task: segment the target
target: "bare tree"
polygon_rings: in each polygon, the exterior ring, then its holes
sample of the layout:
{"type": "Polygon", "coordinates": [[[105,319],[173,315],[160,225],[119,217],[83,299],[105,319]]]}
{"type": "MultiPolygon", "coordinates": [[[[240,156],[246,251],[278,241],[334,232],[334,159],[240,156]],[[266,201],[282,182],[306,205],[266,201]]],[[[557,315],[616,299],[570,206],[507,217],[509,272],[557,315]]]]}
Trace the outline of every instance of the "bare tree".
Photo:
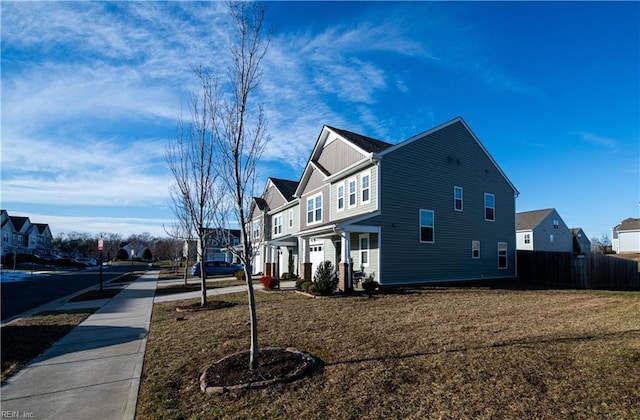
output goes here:
{"type": "Polygon", "coordinates": [[[201,305],[205,306],[207,302],[206,275],[204,264],[204,254],[206,235],[219,204],[224,201],[222,189],[218,182],[219,174],[219,155],[213,129],[217,122],[218,89],[216,80],[210,72],[201,68],[193,68],[200,85],[197,91],[192,92],[190,106],[190,122],[185,125],[183,118],[179,117],[178,132],[175,138],[170,141],[166,149],[165,158],[174,178],[175,182],[170,190],[175,213],[186,222],[185,232],[193,232],[197,240],[197,258],[201,265],[200,275],[201,285],[201,305]]]}
{"type": "Polygon", "coordinates": [[[220,102],[218,124],[215,124],[216,136],[222,156],[221,164],[222,178],[233,203],[232,213],[239,225],[241,236],[241,249],[236,248],[234,252],[244,265],[249,304],[251,332],[250,369],[259,367],[256,304],[251,274],[254,250],[251,243],[248,215],[254,190],[257,164],[269,140],[266,134],[266,126],[262,106],[251,103],[249,99],[251,95],[259,85],[262,76],[261,63],[267,52],[270,38],[263,36],[262,27],[265,11],[259,3],[235,2],[230,4],[231,13],[234,19],[236,32],[232,36],[230,51],[233,63],[228,72],[229,89],[231,93],[224,102],[220,102]]]}

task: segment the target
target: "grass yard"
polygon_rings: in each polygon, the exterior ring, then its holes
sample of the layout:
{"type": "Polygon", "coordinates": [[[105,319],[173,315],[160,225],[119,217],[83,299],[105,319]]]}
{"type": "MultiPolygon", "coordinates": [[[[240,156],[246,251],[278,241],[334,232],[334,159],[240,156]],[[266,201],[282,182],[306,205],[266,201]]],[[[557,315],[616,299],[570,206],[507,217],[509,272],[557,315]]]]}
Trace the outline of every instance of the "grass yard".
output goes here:
{"type": "Polygon", "coordinates": [[[67,334],[99,308],[88,308],[75,310],[42,312],[16,321],[1,328],[1,343],[2,367],[1,380],[3,381],[15,373],[23,366],[67,334]]]}
{"type": "Polygon", "coordinates": [[[313,299],[292,292],[256,293],[260,347],[295,347],[322,359],[324,366],[321,372],[293,383],[232,395],[217,396],[200,393],[198,375],[208,364],[236,351],[249,350],[248,301],[244,293],[224,296],[238,305],[225,309],[189,313],[178,325],[172,308],[185,302],[155,304],[147,346],[137,409],[137,419],[238,418],[347,419],[506,418],[640,418],[640,292],[560,291],[523,291],[486,289],[445,288],[441,289],[410,289],[367,297],[313,299]]]}

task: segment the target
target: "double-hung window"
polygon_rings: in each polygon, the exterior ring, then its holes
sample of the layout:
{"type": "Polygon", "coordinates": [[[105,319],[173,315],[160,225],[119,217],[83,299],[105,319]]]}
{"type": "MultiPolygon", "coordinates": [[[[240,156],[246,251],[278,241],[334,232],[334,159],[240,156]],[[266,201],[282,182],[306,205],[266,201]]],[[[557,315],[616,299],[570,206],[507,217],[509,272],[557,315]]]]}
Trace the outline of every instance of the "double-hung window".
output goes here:
{"type": "Polygon", "coordinates": [[[357,187],[356,179],[353,179],[348,181],[348,204],[349,208],[355,207],[357,202],[357,191],[356,185],[357,187]]]}
{"type": "Polygon", "coordinates": [[[260,222],[261,221],[257,220],[253,222],[253,238],[256,239],[260,237],[260,222]]]}
{"type": "Polygon", "coordinates": [[[363,234],[359,236],[360,256],[360,265],[364,267],[369,267],[369,241],[370,239],[369,234],[363,234]]]}
{"type": "Polygon", "coordinates": [[[290,209],[288,212],[288,224],[289,228],[291,228],[293,227],[293,223],[294,213],[293,209],[290,209]]]}
{"type": "Polygon", "coordinates": [[[530,244],[531,240],[531,235],[529,234],[525,234],[524,237],[524,243],[526,244],[530,244]]]}
{"type": "Polygon", "coordinates": [[[342,183],[338,185],[337,190],[337,210],[340,211],[344,210],[345,206],[345,188],[343,183],[342,183]]]}
{"type": "Polygon", "coordinates": [[[435,228],[434,219],[434,211],[428,210],[420,209],[420,242],[425,243],[434,243],[434,226],[435,228]]]}
{"type": "Polygon", "coordinates": [[[366,203],[370,202],[370,175],[368,172],[367,174],[363,175],[361,179],[362,186],[361,184],[362,189],[361,193],[362,203],[366,203]]]}
{"type": "Polygon", "coordinates": [[[507,267],[507,243],[503,242],[498,242],[498,269],[506,269],[507,267]]]}
{"type": "Polygon", "coordinates": [[[472,241],[472,258],[475,259],[479,259],[480,257],[480,241],[474,241],[476,240],[472,241]]]}
{"type": "Polygon", "coordinates": [[[322,194],[318,194],[307,199],[307,223],[310,224],[318,223],[322,221],[322,194]]]}
{"type": "Polygon", "coordinates": [[[463,211],[463,189],[462,187],[454,186],[454,210],[457,211],[463,211]]]}
{"type": "Polygon", "coordinates": [[[485,218],[486,221],[495,221],[495,197],[494,195],[489,193],[485,193],[484,196],[485,218]]]}
{"type": "Polygon", "coordinates": [[[282,216],[281,214],[276,216],[273,219],[273,232],[274,236],[282,234],[282,216]]]}

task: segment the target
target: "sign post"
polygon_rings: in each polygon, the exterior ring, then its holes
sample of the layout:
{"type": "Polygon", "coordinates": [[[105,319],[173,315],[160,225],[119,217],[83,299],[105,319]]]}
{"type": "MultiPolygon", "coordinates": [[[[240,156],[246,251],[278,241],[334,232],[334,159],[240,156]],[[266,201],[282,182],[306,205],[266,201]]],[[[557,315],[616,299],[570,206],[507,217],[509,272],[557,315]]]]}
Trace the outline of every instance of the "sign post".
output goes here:
{"type": "Polygon", "coordinates": [[[99,261],[100,267],[100,289],[98,290],[102,291],[103,287],[103,238],[101,235],[98,240],[98,249],[100,252],[100,263],[99,261]]]}

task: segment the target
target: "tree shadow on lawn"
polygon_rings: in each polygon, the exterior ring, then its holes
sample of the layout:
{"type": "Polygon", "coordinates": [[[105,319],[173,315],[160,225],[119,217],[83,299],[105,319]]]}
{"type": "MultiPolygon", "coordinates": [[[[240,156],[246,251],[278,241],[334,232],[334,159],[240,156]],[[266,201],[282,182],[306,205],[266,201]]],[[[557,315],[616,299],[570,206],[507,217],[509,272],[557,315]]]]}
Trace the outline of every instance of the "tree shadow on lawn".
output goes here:
{"type": "MultiPolygon", "coordinates": [[[[638,336],[640,339],[640,329],[632,329],[623,331],[598,334],[589,334],[561,337],[539,337],[531,339],[517,340],[512,340],[484,345],[468,346],[464,346],[438,350],[416,352],[404,354],[385,355],[363,358],[324,363],[323,366],[335,366],[349,364],[355,364],[371,362],[383,362],[393,360],[399,360],[444,354],[463,353],[473,351],[498,348],[519,347],[531,347],[543,344],[554,344],[578,342],[597,340],[605,340],[630,336],[638,336]]],[[[640,352],[637,357],[640,357],[640,352]]]]}

